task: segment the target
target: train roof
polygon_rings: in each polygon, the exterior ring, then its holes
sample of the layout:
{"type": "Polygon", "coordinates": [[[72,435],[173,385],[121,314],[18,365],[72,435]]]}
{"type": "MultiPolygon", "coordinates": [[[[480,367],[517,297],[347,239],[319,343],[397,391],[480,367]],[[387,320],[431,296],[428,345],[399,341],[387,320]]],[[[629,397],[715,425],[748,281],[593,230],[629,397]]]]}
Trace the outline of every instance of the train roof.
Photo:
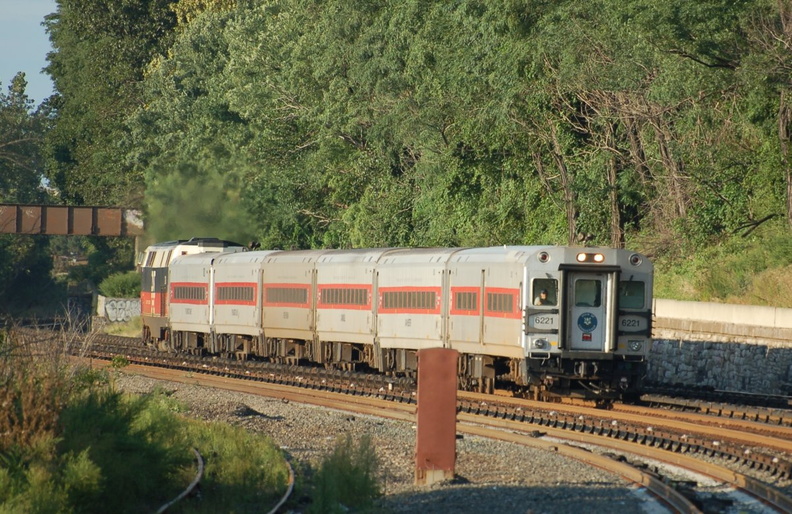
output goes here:
{"type": "Polygon", "coordinates": [[[216,252],[209,252],[207,253],[201,253],[182,255],[172,260],[170,264],[171,267],[194,266],[210,266],[214,260],[217,259],[219,254],[216,252]]]}
{"type": "Polygon", "coordinates": [[[219,264],[233,264],[254,263],[263,262],[270,255],[281,252],[277,250],[255,250],[257,251],[252,251],[229,253],[223,253],[219,256],[216,256],[216,262],[219,264]]]}
{"type": "Polygon", "coordinates": [[[303,263],[308,263],[315,262],[324,254],[333,250],[294,250],[292,251],[276,251],[265,257],[265,262],[270,263],[282,262],[303,263]]]}
{"type": "Polygon", "coordinates": [[[382,265],[408,263],[442,263],[446,262],[456,253],[465,249],[461,248],[402,248],[400,249],[393,249],[398,251],[389,252],[383,255],[379,262],[382,265]]]}
{"type": "Polygon", "coordinates": [[[328,251],[319,257],[318,262],[325,264],[340,263],[371,262],[375,263],[379,261],[383,255],[407,250],[403,248],[376,248],[374,249],[356,249],[334,250],[328,251]]]}
{"type": "Polygon", "coordinates": [[[451,262],[455,262],[459,263],[471,261],[478,262],[513,262],[523,260],[543,250],[548,250],[552,246],[499,246],[479,248],[469,248],[463,249],[458,252],[451,258],[451,262]]]}
{"type": "Polygon", "coordinates": [[[201,249],[216,249],[218,250],[233,247],[244,248],[244,245],[235,242],[213,238],[193,238],[186,240],[174,240],[155,243],[148,246],[147,251],[163,250],[172,249],[180,246],[191,247],[195,247],[201,249]]]}

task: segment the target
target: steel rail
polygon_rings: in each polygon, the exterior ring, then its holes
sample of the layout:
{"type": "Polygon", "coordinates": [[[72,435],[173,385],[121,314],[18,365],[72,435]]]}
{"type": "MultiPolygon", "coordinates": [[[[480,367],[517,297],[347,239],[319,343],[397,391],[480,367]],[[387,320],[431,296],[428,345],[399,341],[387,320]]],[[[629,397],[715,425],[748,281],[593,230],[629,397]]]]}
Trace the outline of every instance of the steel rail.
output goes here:
{"type": "Polygon", "coordinates": [[[626,405],[615,406],[611,411],[589,407],[562,404],[556,405],[521,399],[509,398],[465,392],[459,394],[460,398],[473,404],[480,403],[483,409],[495,410],[502,409],[505,415],[518,415],[532,410],[557,412],[559,419],[562,414],[574,419],[584,415],[587,419],[621,423],[629,422],[642,426],[651,424],[654,430],[661,427],[667,429],[702,434],[750,446],[775,449],[792,455],[792,428],[765,424],[749,421],[727,418],[722,419],[696,413],[680,413],[654,409],[650,412],[643,408],[626,405]]]}
{"type": "Polygon", "coordinates": [[[175,498],[169,502],[163,505],[157,510],[157,514],[161,514],[169,508],[180,501],[192,492],[202,478],[204,470],[204,462],[200,454],[197,449],[193,448],[194,453],[198,464],[198,469],[195,477],[185,490],[175,498]]]}
{"type": "Polygon", "coordinates": [[[527,434],[510,431],[505,431],[479,426],[480,420],[474,424],[470,422],[458,423],[457,430],[464,433],[519,444],[557,453],[566,457],[581,461],[621,476],[630,481],[645,487],[653,496],[666,505],[674,512],[682,514],[689,514],[702,512],[695,504],[677,490],[656,477],[624,462],[619,462],[608,457],[566,444],[559,444],[555,442],[531,438],[527,434]]]}
{"type": "Polygon", "coordinates": [[[267,513],[269,514],[274,514],[283,506],[290,496],[294,489],[295,477],[293,469],[291,465],[288,460],[285,461],[289,471],[289,480],[287,489],[285,493],[278,503],[267,513]]]}
{"type": "MultiPolygon", "coordinates": [[[[208,375],[171,377],[174,373],[158,368],[156,373],[150,373],[150,369],[143,366],[131,365],[131,370],[151,377],[198,385],[242,392],[304,403],[308,403],[338,410],[381,417],[415,423],[416,405],[409,403],[396,403],[380,398],[365,396],[339,397],[338,393],[309,389],[296,389],[292,386],[267,383],[266,387],[244,380],[208,375]]],[[[591,453],[582,449],[533,438],[524,433],[526,425],[522,424],[522,434],[510,434],[498,428],[491,428],[479,426],[483,423],[490,424],[494,421],[502,421],[488,418],[484,421],[478,416],[459,414],[463,417],[471,416],[473,420],[456,424],[459,432],[516,443],[558,453],[570,458],[607,470],[647,489],[660,501],[666,504],[676,512],[683,513],[696,513],[701,511],[695,505],[677,491],[651,475],[625,463],[591,453]]]]}
{"type": "MultiPolygon", "coordinates": [[[[792,499],[773,487],[762,483],[757,480],[724,467],[702,461],[698,459],[663,449],[650,447],[629,441],[615,440],[567,430],[544,427],[541,429],[554,438],[618,450],[672,464],[715,478],[745,491],[781,512],[786,513],[792,512],[792,499]]],[[[523,422],[500,419],[488,419],[486,424],[499,427],[505,430],[524,431],[525,427],[523,422]]],[[[480,417],[472,414],[458,413],[458,420],[469,423],[481,423],[480,417]]]]}

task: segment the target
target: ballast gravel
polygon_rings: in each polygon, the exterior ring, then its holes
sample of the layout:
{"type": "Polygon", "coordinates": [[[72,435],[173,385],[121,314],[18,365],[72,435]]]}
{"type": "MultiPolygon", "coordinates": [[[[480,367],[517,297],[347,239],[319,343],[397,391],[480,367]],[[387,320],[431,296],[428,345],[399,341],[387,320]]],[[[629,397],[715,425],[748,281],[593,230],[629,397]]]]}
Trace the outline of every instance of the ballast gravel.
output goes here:
{"type": "MultiPolygon", "coordinates": [[[[303,465],[317,466],[325,456],[331,453],[339,438],[350,434],[353,438],[367,435],[376,451],[383,495],[377,502],[377,511],[397,513],[543,513],[578,514],[584,512],[653,513],[667,512],[641,489],[619,477],[596,468],[550,452],[474,436],[465,436],[457,440],[456,479],[431,486],[414,486],[414,453],[416,432],[414,424],[349,413],[247,394],[236,393],[205,387],[161,381],[123,372],[117,374],[115,381],[118,390],[142,395],[158,389],[164,390],[186,407],[188,416],[209,421],[221,421],[267,436],[283,449],[289,458],[303,465]]],[[[262,505],[262,513],[269,509],[262,505]]]]}

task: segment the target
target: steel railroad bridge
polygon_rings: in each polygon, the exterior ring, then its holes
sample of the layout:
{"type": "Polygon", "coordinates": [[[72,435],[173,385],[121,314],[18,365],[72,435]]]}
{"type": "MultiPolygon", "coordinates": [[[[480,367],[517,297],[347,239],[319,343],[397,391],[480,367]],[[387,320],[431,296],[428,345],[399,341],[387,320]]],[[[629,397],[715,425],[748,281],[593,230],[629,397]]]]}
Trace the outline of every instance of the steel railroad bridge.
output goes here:
{"type": "Polygon", "coordinates": [[[137,210],[116,207],[67,206],[57,205],[0,204],[0,233],[7,234],[42,235],[69,235],[137,237],[143,235],[144,230],[141,212],[137,210]]]}

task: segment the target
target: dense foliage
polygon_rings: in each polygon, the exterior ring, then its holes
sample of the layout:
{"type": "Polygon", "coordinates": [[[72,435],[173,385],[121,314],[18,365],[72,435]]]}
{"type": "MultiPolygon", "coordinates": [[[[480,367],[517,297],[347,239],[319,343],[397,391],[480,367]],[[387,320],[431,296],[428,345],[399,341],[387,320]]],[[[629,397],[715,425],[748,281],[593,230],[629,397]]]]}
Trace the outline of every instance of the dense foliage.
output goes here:
{"type": "Polygon", "coordinates": [[[627,2],[540,2],[536,0],[362,3],[282,0],[264,2],[181,0],[61,2],[49,26],[56,49],[49,67],[61,96],[57,129],[50,136],[52,164],[49,175],[68,196],[88,203],[141,201],[153,239],[208,235],[240,239],[256,238],[266,247],[339,247],[393,245],[473,245],[586,242],[623,246],[627,241],[653,253],[681,252],[766,221],[789,222],[789,2],[782,0],[627,2]]]}
{"type": "Polygon", "coordinates": [[[139,273],[134,271],[113,273],[101,282],[98,287],[100,294],[113,298],[135,298],[140,296],[141,284],[141,277],[139,273]]]}
{"type": "MultiPolygon", "coordinates": [[[[6,92],[0,91],[0,203],[43,203],[48,196],[40,186],[42,177],[42,154],[43,138],[50,121],[50,109],[46,102],[36,109],[26,93],[27,83],[24,73],[20,73],[11,79],[6,92]]],[[[6,306],[17,310],[27,308],[41,298],[45,290],[52,285],[49,279],[51,264],[48,254],[46,241],[26,236],[0,234],[0,307],[7,311],[6,306]]]]}
{"type": "Polygon", "coordinates": [[[335,0],[179,0],[61,0],[47,23],[54,49],[48,67],[58,93],[49,104],[56,112],[44,146],[47,177],[65,202],[142,207],[150,238],[156,240],[208,235],[244,241],[255,239],[269,248],[577,243],[629,246],[661,259],[677,259],[733,237],[755,238],[765,229],[788,235],[792,221],[792,95],[792,0],[620,1],[609,0],[544,2],[535,0],[352,3],[335,0]]]}

